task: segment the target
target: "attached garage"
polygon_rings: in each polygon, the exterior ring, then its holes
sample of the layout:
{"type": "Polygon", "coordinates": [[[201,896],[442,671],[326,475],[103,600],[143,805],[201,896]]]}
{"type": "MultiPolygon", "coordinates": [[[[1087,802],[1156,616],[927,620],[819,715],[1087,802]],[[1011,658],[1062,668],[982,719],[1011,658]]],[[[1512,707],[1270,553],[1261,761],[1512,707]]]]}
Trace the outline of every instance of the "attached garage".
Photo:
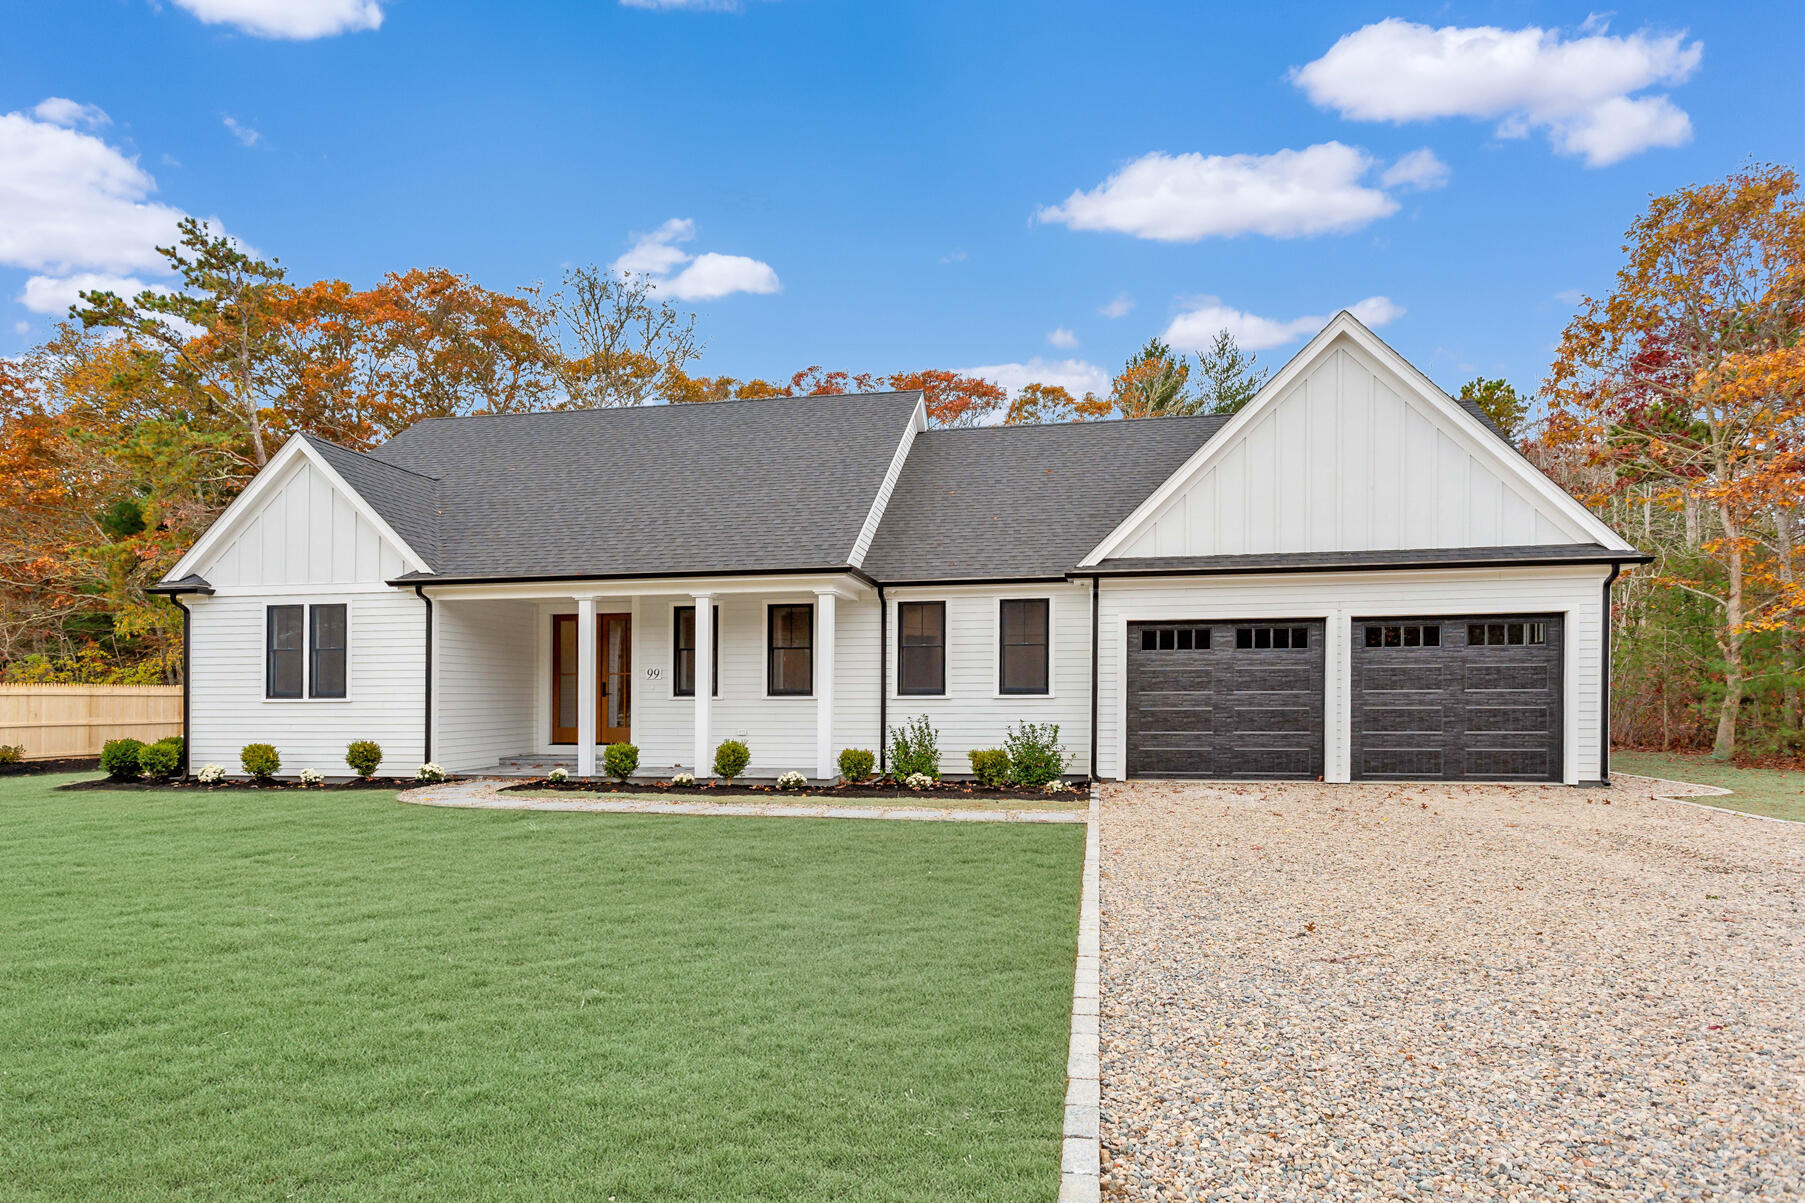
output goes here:
{"type": "Polygon", "coordinates": [[[1263,620],[1242,622],[1207,621],[1137,622],[1128,625],[1127,674],[1127,750],[1129,775],[1162,777],[1316,779],[1324,774],[1324,623],[1320,620],[1263,620]]]}
{"type": "Polygon", "coordinates": [[[1561,781],[1563,765],[1563,624],[1559,614],[1354,618],[1350,680],[1352,778],[1363,779],[1518,781],[1561,781]]]}

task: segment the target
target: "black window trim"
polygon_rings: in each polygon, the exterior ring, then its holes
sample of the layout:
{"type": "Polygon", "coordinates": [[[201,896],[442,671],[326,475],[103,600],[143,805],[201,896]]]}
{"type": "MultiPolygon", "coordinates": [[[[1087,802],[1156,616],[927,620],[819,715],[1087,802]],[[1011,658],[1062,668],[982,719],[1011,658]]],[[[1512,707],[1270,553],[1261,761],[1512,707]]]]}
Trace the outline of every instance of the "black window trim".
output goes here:
{"type": "MultiPolygon", "coordinates": [[[[816,671],[815,656],[815,635],[816,607],[813,602],[766,602],[766,653],[765,694],[767,698],[786,698],[813,697],[816,671]],[[774,654],[778,649],[774,643],[775,623],[775,611],[779,608],[806,609],[809,613],[808,623],[809,689],[799,691],[793,690],[777,691],[772,688],[774,654]]],[[[796,650],[794,645],[786,645],[787,650],[796,650]]]]}
{"type": "MultiPolygon", "coordinates": [[[[672,697],[692,698],[696,695],[693,686],[686,690],[680,688],[681,677],[678,667],[678,659],[681,648],[677,642],[678,632],[678,614],[686,610],[693,612],[696,608],[696,603],[692,602],[687,605],[673,605],[671,628],[672,632],[671,679],[672,697]]],[[[711,697],[720,697],[720,676],[719,669],[720,647],[720,603],[711,601],[710,606],[713,617],[713,626],[711,644],[711,697]]],[[[693,646],[690,650],[693,657],[693,646]]]]}
{"type": "Polygon", "coordinates": [[[897,599],[895,618],[896,634],[895,657],[896,662],[895,691],[897,697],[947,697],[947,608],[945,599],[897,599]],[[905,687],[903,680],[903,642],[904,634],[903,609],[909,606],[937,607],[940,615],[939,631],[940,673],[941,686],[937,689],[918,689],[905,687]]]}
{"type": "MultiPolygon", "coordinates": [[[[1051,612],[1053,601],[1050,595],[998,597],[996,609],[996,691],[998,697],[1052,697],[1054,693],[1051,669],[1051,652],[1053,633],[1051,612]],[[1012,603],[1039,603],[1045,618],[1041,647],[1045,686],[1039,689],[1010,689],[1005,679],[1005,607],[1012,603]]],[[[1035,646],[1030,643],[1019,646],[1035,646]]]]}
{"type": "Polygon", "coordinates": [[[349,697],[350,641],[350,605],[345,602],[322,602],[308,604],[306,622],[307,672],[307,695],[312,699],[339,701],[345,700],[349,697]],[[332,650],[339,651],[343,656],[341,692],[327,694],[320,692],[318,685],[320,647],[318,643],[318,616],[320,609],[335,608],[343,611],[343,646],[332,650]]]}
{"type": "Polygon", "coordinates": [[[266,608],[265,639],[265,699],[285,701],[304,700],[306,695],[308,642],[308,624],[307,605],[300,603],[267,603],[266,608]],[[298,689],[293,694],[276,692],[276,657],[278,650],[295,653],[301,657],[298,689]],[[277,611],[296,610],[301,611],[300,647],[291,649],[276,649],[275,644],[277,611]]]}

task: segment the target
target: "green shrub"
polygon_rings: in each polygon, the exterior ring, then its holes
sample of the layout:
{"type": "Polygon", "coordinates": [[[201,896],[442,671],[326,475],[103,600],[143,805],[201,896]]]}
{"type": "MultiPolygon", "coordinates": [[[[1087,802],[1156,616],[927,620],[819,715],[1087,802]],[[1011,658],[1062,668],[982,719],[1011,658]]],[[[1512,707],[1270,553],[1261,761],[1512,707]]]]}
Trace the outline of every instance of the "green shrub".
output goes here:
{"type": "Polygon", "coordinates": [[[382,760],[382,750],[376,742],[367,740],[352,741],[348,746],[345,761],[360,778],[367,779],[373,777],[382,760]]]}
{"type": "Polygon", "coordinates": [[[144,775],[159,780],[167,779],[175,773],[180,763],[181,753],[179,740],[157,742],[143,748],[139,754],[139,766],[144,775]]]}
{"type": "Polygon", "coordinates": [[[22,762],[24,750],[22,745],[0,745],[0,765],[14,765],[22,762]]]}
{"type": "Polygon", "coordinates": [[[848,748],[840,753],[838,762],[841,775],[848,781],[856,784],[864,782],[872,776],[875,765],[875,755],[869,750],[848,748]]]}
{"type": "Polygon", "coordinates": [[[713,774],[730,782],[745,772],[750,760],[749,748],[744,742],[736,740],[725,740],[717,747],[713,765],[713,774]]]}
{"type": "Polygon", "coordinates": [[[100,759],[101,766],[111,779],[118,781],[136,780],[141,772],[140,755],[145,746],[140,740],[129,738],[106,740],[100,759]]]}
{"type": "Polygon", "coordinates": [[[890,772],[899,780],[918,773],[936,781],[940,779],[939,754],[936,731],[925,714],[911,720],[906,726],[891,729],[890,772]]]}
{"type": "Polygon", "coordinates": [[[271,745],[266,743],[252,743],[241,749],[241,766],[248,775],[259,781],[270,781],[279,770],[281,763],[277,750],[271,745]]]}
{"type": "Polygon", "coordinates": [[[1024,722],[1010,728],[1005,740],[1013,782],[1029,787],[1039,787],[1061,777],[1066,768],[1068,757],[1059,740],[1059,726],[1055,724],[1036,724],[1024,722]]]}
{"type": "Polygon", "coordinates": [[[624,783],[639,766],[639,749],[630,743],[621,742],[608,745],[604,749],[602,763],[605,774],[617,781],[624,783]]]}
{"type": "Polygon", "coordinates": [[[998,788],[1008,785],[1011,779],[1011,766],[1009,753],[1002,749],[979,749],[970,751],[968,755],[973,775],[978,785],[989,788],[998,788]]]}

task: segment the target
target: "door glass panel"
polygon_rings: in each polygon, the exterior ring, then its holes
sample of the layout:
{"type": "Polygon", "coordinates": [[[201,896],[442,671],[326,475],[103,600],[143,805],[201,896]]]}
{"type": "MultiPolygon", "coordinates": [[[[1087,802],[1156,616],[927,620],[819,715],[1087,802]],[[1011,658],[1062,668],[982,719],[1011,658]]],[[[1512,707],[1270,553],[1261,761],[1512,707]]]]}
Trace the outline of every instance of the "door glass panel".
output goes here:
{"type": "Polygon", "coordinates": [[[604,727],[620,731],[628,727],[630,722],[631,673],[630,652],[630,619],[626,616],[609,615],[604,617],[604,637],[603,660],[606,696],[604,727]]]}

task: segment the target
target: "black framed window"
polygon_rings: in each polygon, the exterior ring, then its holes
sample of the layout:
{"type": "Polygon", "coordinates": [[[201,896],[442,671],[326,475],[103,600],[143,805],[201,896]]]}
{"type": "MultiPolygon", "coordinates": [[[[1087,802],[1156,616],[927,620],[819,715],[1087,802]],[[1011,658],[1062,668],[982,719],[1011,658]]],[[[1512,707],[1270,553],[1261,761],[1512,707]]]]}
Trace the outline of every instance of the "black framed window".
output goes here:
{"type": "Polygon", "coordinates": [[[941,695],[945,693],[945,603],[941,601],[899,603],[897,612],[898,632],[898,693],[905,695],[941,695]]]}
{"type": "Polygon", "coordinates": [[[341,603],[310,606],[310,696],[317,698],[344,698],[346,693],[347,605],[341,603]]]}
{"type": "Polygon", "coordinates": [[[1468,646],[1542,645],[1546,640],[1546,624],[1542,622],[1520,622],[1498,622],[1470,624],[1468,628],[1468,646]]]}
{"type": "Polygon", "coordinates": [[[1305,627],[1271,626],[1237,627],[1236,634],[1236,646],[1238,650],[1307,650],[1309,646],[1309,629],[1305,627]]]}
{"type": "Polygon", "coordinates": [[[1364,645],[1369,648],[1395,648],[1440,647],[1441,627],[1437,624],[1374,624],[1364,627],[1364,645]]]}
{"type": "Polygon", "coordinates": [[[305,644],[305,607],[300,605],[275,605],[266,608],[266,698],[299,698],[303,697],[305,644]]]}
{"type": "Polygon", "coordinates": [[[814,605],[810,604],[773,605],[768,608],[768,648],[767,693],[775,697],[812,694],[813,636],[814,605]]]}
{"type": "Polygon", "coordinates": [[[1200,651],[1209,650],[1211,646],[1211,630],[1207,627],[1144,627],[1141,631],[1141,651],[1200,651]]]}
{"type": "Polygon", "coordinates": [[[1044,598],[1002,600],[1000,607],[999,691],[1005,694],[1045,694],[1049,692],[1049,627],[1050,601],[1044,598]]]}
{"type": "MultiPolygon", "coordinates": [[[[695,691],[695,620],[696,606],[681,606],[674,609],[673,690],[674,696],[694,697],[695,691]]],[[[719,670],[720,635],[718,606],[710,606],[713,615],[711,649],[711,696],[719,696],[720,675],[719,670]]]]}

